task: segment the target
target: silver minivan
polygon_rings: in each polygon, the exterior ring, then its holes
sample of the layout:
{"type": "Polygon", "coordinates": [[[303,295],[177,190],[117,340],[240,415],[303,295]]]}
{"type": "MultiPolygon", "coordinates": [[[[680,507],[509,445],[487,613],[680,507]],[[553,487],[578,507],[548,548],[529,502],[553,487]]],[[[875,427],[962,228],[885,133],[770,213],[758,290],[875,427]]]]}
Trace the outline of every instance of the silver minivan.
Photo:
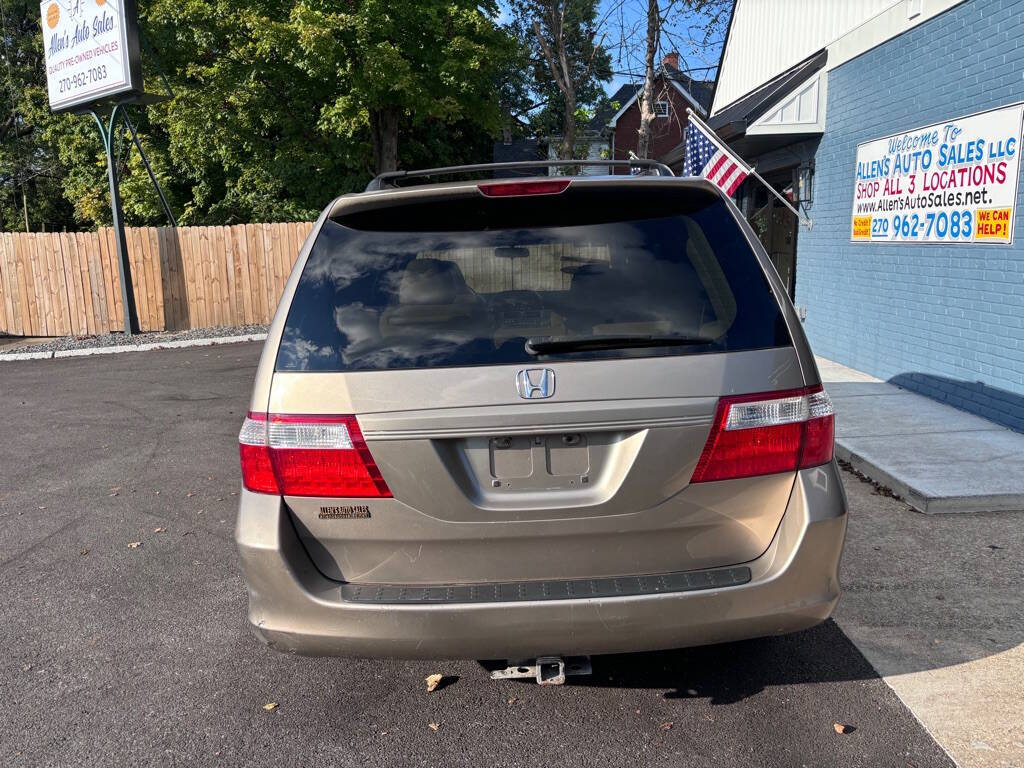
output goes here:
{"type": "Polygon", "coordinates": [[[769,258],[736,207],[718,188],[701,179],[646,175],[506,178],[411,185],[413,174],[394,174],[371,191],[339,197],[322,213],[298,257],[266,340],[240,442],[242,481],[236,537],[249,594],[249,619],[260,639],[284,652],[372,657],[522,659],[672,648],[793,632],[829,617],[839,595],[837,572],[846,526],[846,500],[833,454],[833,410],[792,304],[769,258]]]}

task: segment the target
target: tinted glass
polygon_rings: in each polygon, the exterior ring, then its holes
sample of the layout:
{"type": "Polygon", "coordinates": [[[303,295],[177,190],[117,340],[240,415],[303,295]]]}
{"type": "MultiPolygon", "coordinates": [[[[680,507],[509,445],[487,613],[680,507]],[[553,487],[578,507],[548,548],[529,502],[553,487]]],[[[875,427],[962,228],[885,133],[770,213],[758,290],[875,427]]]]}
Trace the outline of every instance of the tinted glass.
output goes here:
{"type": "Polygon", "coordinates": [[[606,195],[598,207],[583,196],[486,202],[474,199],[373,211],[339,221],[327,221],[314,244],[292,302],[277,359],[278,371],[347,371],[709,353],[774,347],[790,343],[783,318],[754,254],[722,201],[704,192],[682,203],[677,189],[657,197],[657,205],[613,204],[606,195]],[[641,340],[642,346],[537,352],[530,344],[553,339],[584,340],[641,340]]]}

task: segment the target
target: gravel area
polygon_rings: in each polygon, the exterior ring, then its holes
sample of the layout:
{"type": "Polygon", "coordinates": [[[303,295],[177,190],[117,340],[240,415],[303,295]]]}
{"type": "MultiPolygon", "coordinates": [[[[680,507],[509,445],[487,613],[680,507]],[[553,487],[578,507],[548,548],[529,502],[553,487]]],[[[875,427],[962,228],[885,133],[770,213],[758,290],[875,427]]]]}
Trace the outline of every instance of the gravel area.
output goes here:
{"type": "Polygon", "coordinates": [[[19,353],[50,352],[101,347],[126,346],[237,336],[266,333],[269,326],[261,324],[226,326],[179,331],[150,333],[140,333],[128,336],[122,333],[113,333],[85,336],[68,336],[51,338],[41,342],[34,340],[23,345],[11,344],[0,349],[0,355],[19,353]]]}

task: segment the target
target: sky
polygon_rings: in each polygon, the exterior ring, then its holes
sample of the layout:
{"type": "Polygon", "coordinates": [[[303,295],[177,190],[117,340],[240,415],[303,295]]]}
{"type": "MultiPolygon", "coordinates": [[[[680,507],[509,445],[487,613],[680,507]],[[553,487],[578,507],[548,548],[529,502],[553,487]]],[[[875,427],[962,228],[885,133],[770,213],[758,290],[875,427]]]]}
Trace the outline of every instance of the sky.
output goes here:
{"type": "MultiPolygon", "coordinates": [[[[612,56],[614,77],[605,87],[609,95],[628,82],[637,82],[643,79],[643,60],[647,2],[643,0],[601,0],[600,11],[605,20],[602,30],[605,36],[605,44],[612,56]]],[[[721,50],[720,41],[707,48],[698,47],[694,41],[699,35],[695,28],[701,20],[687,9],[685,2],[676,2],[682,9],[673,12],[663,32],[660,57],[667,51],[676,50],[680,53],[680,69],[693,69],[690,74],[696,79],[710,79],[714,70],[707,71],[699,68],[717,65],[721,50]]],[[[500,22],[508,19],[507,2],[502,0],[500,22]]]]}
{"type": "MultiPolygon", "coordinates": [[[[647,3],[642,0],[627,0],[612,3],[605,0],[601,9],[616,8],[609,20],[608,39],[615,44],[620,36],[619,30],[624,28],[633,32],[628,45],[609,44],[608,48],[613,58],[613,68],[616,72],[615,79],[606,87],[610,95],[622,85],[642,80],[646,25],[646,15],[647,3]]],[[[690,73],[695,79],[710,79],[715,71],[700,68],[717,65],[721,48],[720,43],[706,48],[697,45],[700,34],[696,28],[701,20],[686,8],[672,13],[662,35],[660,57],[670,50],[677,50],[680,55],[680,70],[692,69],[690,73]]],[[[682,7],[686,3],[676,3],[682,7]]]]}

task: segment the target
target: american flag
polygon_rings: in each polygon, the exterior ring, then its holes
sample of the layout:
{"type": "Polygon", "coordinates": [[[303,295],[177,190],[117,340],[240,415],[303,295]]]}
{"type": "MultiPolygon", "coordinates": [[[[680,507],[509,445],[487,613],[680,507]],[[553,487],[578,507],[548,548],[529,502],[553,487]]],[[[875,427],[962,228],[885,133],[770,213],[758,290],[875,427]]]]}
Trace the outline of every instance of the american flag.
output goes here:
{"type": "Polygon", "coordinates": [[[743,181],[749,174],[750,170],[743,162],[723,147],[691,116],[687,123],[685,139],[686,152],[684,170],[684,176],[700,176],[706,178],[724,190],[727,195],[732,196],[743,181]]]}

